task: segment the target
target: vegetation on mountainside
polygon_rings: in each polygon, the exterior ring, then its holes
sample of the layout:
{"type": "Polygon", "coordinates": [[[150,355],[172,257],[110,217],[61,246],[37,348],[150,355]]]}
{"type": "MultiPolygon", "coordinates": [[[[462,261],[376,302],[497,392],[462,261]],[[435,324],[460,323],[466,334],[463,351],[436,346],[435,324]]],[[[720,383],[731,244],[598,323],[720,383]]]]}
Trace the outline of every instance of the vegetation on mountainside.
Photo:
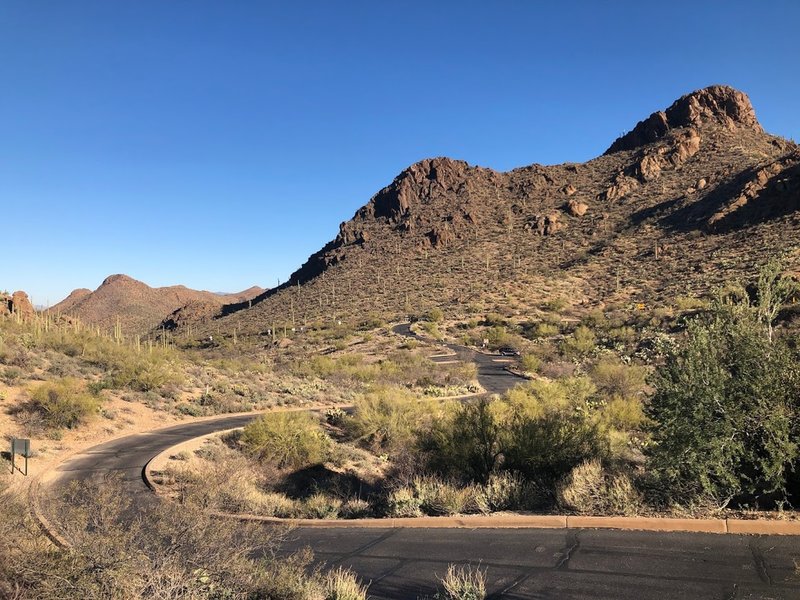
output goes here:
{"type": "MultiPolygon", "coordinates": [[[[385,387],[358,397],[353,414],[328,414],[328,423],[308,422],[315,436],[325,436],[328,456],[293,469],[274,461],[267,471],[255,469],[258,490],[278,495],[298,471],[316,471],[307,494],[260,505],[267,512],[277,505],[286,515],[311,515],[306,504],[311,494],[326,516],[386,515],[405,516],[492,512],[498,510],[563,510],[580,513],[639,514],[692,511],[696,507],[770,507],[797,500],[800,489],[794,467],[800,455],[800,363],[795,339],[766,318],[765,297],[784,305],[793,288],[785,278],[762,276],[750,291],[729,285],[700,312],[686,316],[676,338],[643,338],[637,329],[628,340],[607,337],[620,326],[594,313],[581,327],[599,334],[577,353],[574,346],[538,340],[533,347],[550,360],[563,361],[570,355],[572,369],[555,369],[543,359],[532,379],[498,398],[458,402],[421,401],[412,394],[385,387]],[[649,367],[636,356],[649,358],[649,367]]],[[[241,438],[225,447],[233,454],[248,447],[241,438]]],[[[561,340],[592,340],[584,331],[561,340]]],[[[495,327],[501,317],[489,316],[486,326],[495,327]]],[[[776,272],[773,262],[762,273],[776,272]]]]}

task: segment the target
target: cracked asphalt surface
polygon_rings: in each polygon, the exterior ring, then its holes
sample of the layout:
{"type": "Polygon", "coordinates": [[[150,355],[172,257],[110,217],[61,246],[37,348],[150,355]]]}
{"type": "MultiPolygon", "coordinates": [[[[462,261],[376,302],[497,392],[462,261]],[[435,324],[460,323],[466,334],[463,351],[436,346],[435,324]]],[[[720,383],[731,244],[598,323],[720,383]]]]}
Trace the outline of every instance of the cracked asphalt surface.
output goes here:
{"type": "MultiPolygon", "coordinates": [[[[281,550],[286,553],[310,546],[319,565],[351,567],[368,584],[371,599],[414,599],[435,594],[438,579],[451,563],[471,564],[486,571],[490,599],[578,599],[641,600],[673,598],[732,600],[800,600],[800,537],[788,536],[758,536],[575,529],[347,529],[297,528],[290,533],[281,550]]],[[[157,431],[129,436],[95,446],[61,464],[55,486],[117,472],[142,512],[157,500],[144,483],[142,473],[148,461],[162,451],[189,438],[246,424],[256,415],[240,415],[172,426],[157,431]]],[[[493,357],[456,346],[448,346],[463,359],[477,361],[480,383],[491,393],[501,393],[521,381],[493,357]]],[[[394,331],[407,336],[412,333],[400,325],[394,331]]]]}
{"type": "Polygon", "coordinates": [[[444,575],[450,563],[470,564],[486,571],[489,599],[583,599],[634,600],[678,598],[705,599],[774,599],[797,600],[800,596],[800,578],[792,561],[800,552],[800,541],[797,537],[757,536],[600,530],[508,529],[372,529],[297,529],[292,534],[284,550],[293,550],[308,546],[314,550],[318,562],[333,566],[350,567],[370,584],[369,597],[377,599],[411,599],[434,595],[438,577],[444,575]]]}

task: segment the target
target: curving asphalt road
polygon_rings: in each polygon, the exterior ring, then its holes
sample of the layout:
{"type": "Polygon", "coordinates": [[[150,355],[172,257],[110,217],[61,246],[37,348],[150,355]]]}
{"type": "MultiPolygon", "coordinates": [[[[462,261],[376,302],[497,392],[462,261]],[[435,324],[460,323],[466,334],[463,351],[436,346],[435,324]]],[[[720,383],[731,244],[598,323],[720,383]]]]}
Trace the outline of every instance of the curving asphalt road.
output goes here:
{"type": "MultiPolygon", "coordinates": [[[[800,539],[793,537],[641,532],[598,530],[496,529],[347,529],[297,528],[283,548],[286,553],[310,545],[319,564],[351,566],[369,585],[371,599],[413,599],[434,593],[437,577],[444,574],[449,563],[472,563],[486,570],[489,591],[494,599],[539,599],[600,598],[612,600],[642,600],[670,598],[713,599],[800,599],[800,575],[793,561],[800,560],[800,539]]],[[[63,463],[57,470],[58,477],[51,485],[57,486],[114,472],[119,474],[142,512],[156,499],[143,482],[142,473],[149,459],[179,442],[208,433],[244,425],[256,415],[236,415],[172,426],[148,433],[132,435],[97,445],[63,463]]],[[[520,381],[486,355],[450,346],[455,351],[478,362],[480,383],[490,392],[500,393],[520,381]]]]}
{"type": "MultiPolygon", "coordinates": [[[[432,358],[433,362],[443,362],[453,360],[464,362],[472,362],[476,364],[478,380],[483,388],[490,394],[502,394],[511,388],[525,380],[521,377],[505,369],[510,360],[497,355],[485,354],[460,345],[441,343],[442,347],[447,349],[456,356],[444,356],[432,358]]],[[[393,327],[393,332],[404,337],[421,338],[412,331],[409,323],[404,323],[393,327]]]]}

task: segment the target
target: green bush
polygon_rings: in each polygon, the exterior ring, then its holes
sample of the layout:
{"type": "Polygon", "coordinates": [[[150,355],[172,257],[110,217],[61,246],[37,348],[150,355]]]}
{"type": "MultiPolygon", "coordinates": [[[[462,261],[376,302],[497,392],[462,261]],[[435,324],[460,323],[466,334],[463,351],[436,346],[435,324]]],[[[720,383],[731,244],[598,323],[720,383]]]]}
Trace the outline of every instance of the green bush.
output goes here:
{"type": "Polygon", "coordinates": [[[509,510],[533,509],[539,507],[543,502],[542,493],[537,485],[528,481],[521,474],[508,471],[491,474],[485,484],[481,486],[478,496],[478,504],[481,511],[486,513],[509,510]]]}
{"type": "Polygon", "coordinates": [[[642,393],[646,384],[647,370],[644,366],[628,365],[618,359],[604,358],[595,365],[591,372],[591,376],[597,387],[609,397],[618,396],[624,398],[634,398],[642,393]]]}
{"type": "Polygon", "coordinates": [[[240,442],[247,452],[261,461],[283,469],[298,469],[322,462],[329,456],[331,442],[322,430],[318,419],[306,412],[280,412],[266,414],[247,425],[240,436],[240,442]]]}
{"type": "Polygon", "coordinates": [[[649,449],[649,464],[675,492],[691,495],[705,494],[714,497],[724,506],[734,497],[743,495],[755,499],[766,493],[785,494],[788,475],[798,460],[800,373],[797,354],[780,339],[770,340],[770,333],[748,303],[734,305],[717,302],[709,314],[691,321],[682,344],[668,354],[665,365],[655,375],[653,381],[656,391],[647,408],[647,414],[653,422],[652,433],[653,443],[649,449]]]}
{"type": "Polygon", "coordinates": [[[400,487],[390,492],[387,499],[386,513],[388,517],[396,518],[413,517],[417,517],[422,515],[421,506],[422,502],[413,489],[409,487],[400,487]]]}
{"type": "Polygon", "coordinates": [[[74,428],[96,413],[101,405],[98,398],[86,392],[83,384],[76,379],[65,378],[41,384],[33,388],[30,393],[31,397],[30,407],[36,412],[41,415],[45,424],[52,428],[74,428]]]}
{"type": "Polygon", "coordinates": [[[303,518],[320,519],[334,519],[338,517],[342,502],[340,499],[320,493],[317,493],[310,496],[303,501],[300,507],[300,513],[303,518]]]}
{"type": "Polygon", "coordinates": [[[427,321],[438,324],[442,322],[444,318],[443,311],[439,308],[432,308],[428,313],[426,317],[427,321]]]}
{"type": "Polygon", "coordinates": [[[554,336],[559,333],[559,327],[554,324],[543,322],[541,322],[536,325],[533,332],[533,335],[538,338],[546,338],[554,336]]]}
{"type": "Polygon", "coordinates": [[[579,358],[587,355],[596,347],[596,337],[590,328],[580,324],[575,330],[571,336],[566,338],[563,343],[563,350],[566,355],[579,358]]]}
{"type": "Polygon", "coordinates": [[[496,407],[490,400],[483,398],[475,402],[469,402],[461,404],[450,404],[445,414],[432,425],[431,429],[422,439],[422,445],[428,457],[429,466],[435,471],[446,476],[465,478],[472,481],[485,482],[499,466],[503,452],[500,419],[497,414],[496,407]]]}
{"type": "Polygon", "coordinates": [[[430,419],[431,409],[429,404],[421,402],[410,392],[397,388],[382,388],[359,397],[355,403],[355,410],[352,418],[346,421],[346,425],[352,438],[377,449],[388,450],[409,449],[414,443],[418,430],[430,419]]]}
{"type": "Polygon", "coordinates": [[[486,483],[499,469],[518,472],[528,480],[544,487],[551,486],[578,464],[592,457],[608,455],[608,441],[598,424],[598,416],[592,411],[589,401],[596,389],[584,378],[574,378],[562,383],[531,382],[528,386],[519,386],[497,401],[481,400],[454,406],[435,422],[426,436],[422,436],[421,441],[431,469],[446,476],[486,483]]]}
{"type": "Polygon", "coordinates": [[[541,367],[542,363],[541,359],[537,356],[533,354],[526,354],[522,356],[520,364],[522,369],[525,373],[534,373],[538,372],[541,367]]]}

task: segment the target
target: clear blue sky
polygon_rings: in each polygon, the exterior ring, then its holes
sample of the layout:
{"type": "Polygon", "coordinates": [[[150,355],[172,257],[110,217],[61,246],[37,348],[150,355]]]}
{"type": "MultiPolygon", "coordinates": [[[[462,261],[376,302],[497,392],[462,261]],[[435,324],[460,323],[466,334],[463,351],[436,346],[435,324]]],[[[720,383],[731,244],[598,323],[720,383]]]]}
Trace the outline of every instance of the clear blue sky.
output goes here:
{"type": "Polygon", "coordinates": [[[0,264],[0,288],[27,290],[38,304],[55,303],[76,287],[96,288],[107,274],[122,272],[156,286],[180,283],[196,288],[230,292],[255,284],[274,286],[337,233],[338,226],[408,164],[429,156],[444,155],[503,170],[527,164],[586,160],[599,154],[621,133],[686,92],[715,83],[731,84],[749,94],[767,131],[800,139],[800,57],[797,43],[800,3],[794,0],[758,3],[733,1],[623,2],[456,1],[452,2],[299,2],[168,0],[62,1],[0,0],[0,219],[4,252],[0,264]]]}

